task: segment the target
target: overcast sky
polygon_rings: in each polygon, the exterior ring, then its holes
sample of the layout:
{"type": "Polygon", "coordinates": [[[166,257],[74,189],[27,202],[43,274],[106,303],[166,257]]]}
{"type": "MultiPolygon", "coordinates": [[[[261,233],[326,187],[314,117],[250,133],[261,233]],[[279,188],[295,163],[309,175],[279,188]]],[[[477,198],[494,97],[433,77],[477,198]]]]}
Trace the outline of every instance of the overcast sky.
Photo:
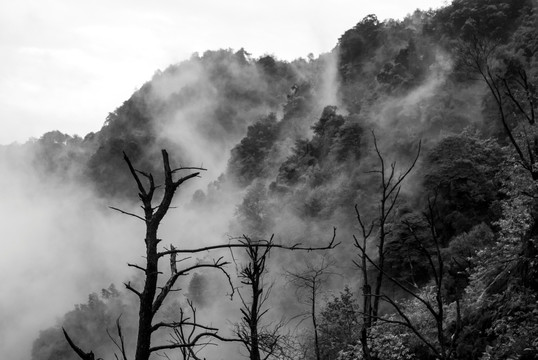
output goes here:
{"type": "Polygon", "coordinates": [[[83,136],[89,132],[99,130],[109,112],[114,110],[157,71],[187,58],[193,53],[222,48],[245,49],[256,57],[267,53],[286,60],[329,51],[335,46],[339,36],[369,14],[374,13],[381,20],[388,18],[400,19],[417,9],[437,8],[446,4],[445,0],[241,0],[95,0],[91,1],[69,0],[0,0],[0,119],[2,126],[0,133],[0,144],[25,141],[31,137],[40,137],[44,132],[55,130],[83,136]]]}

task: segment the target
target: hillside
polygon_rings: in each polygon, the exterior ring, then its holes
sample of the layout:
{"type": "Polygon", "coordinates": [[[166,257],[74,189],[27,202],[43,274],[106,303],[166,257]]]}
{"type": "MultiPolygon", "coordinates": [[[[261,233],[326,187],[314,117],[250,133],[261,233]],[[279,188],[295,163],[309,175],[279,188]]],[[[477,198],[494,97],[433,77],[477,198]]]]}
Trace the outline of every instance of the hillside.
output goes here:
{"type": "MultiPolygon", "coordinates": [[[[530,0],[457,0],[436,11],[417,11],[402,20],[381,20],[370,14],[340,36],[333,51],[319,57],[286,62],[269,55],[254,59],[245,49],[208,51],[159,72],[109,115],[100,131],[79,138],[53,131],[25,144],[2,147],[0,157],[13,162],[26,158],[38,178],[71,183],[89,189],[97,201],[134,208],[138,201],[136,185],[121,153],[126,152],[136,168],[155,175],[157,184],[162,182],[161,149],[166,149],[175,165],[207,167],[200,180],[179,191],[176,215],[184,211],[185,218],[167,224],[164,233],[184,236],[190,245],[226,242],[225,234],[268,240],[273,233],[278,243],[320,245],[330,238],[334,226],[340,246],[327,252],[322,264],[331,264],[318,301],[317,326],[306,321],[281,327],[287,341],[281,356],[298,359],[535,359],[538,355],[537,241],[538,237],[538,133],[535,120],[538,109],[538,17],[536,3],[530,0]]],[[[73,338],[85,338],[83,346],[112,356],[106,333],[121,311],[129,319],[137,317],[130,295],[112,287],[79,306],[33,341],[32,360],[77,359],[62,337],[60,325],[71,326],[73,338]]],[[[308,273],[323,261],[316,256],[274,253],[268,261],[267,283],[274,281],[273,297],[266,303],[272,314],[266,330],[281,317],[291,319],[305,309],[284,279],[284,271],[308,273]]],[[[187,290],[168,307],[185,306],[187,297],[216,323],[228,328],[241,317],[234,302],[219,304],[223,285],[209,275],[198,273],[183,284],[187,290]]],[[[124,330],[134,341],[136,328],[128,319],[124,330]]]]}

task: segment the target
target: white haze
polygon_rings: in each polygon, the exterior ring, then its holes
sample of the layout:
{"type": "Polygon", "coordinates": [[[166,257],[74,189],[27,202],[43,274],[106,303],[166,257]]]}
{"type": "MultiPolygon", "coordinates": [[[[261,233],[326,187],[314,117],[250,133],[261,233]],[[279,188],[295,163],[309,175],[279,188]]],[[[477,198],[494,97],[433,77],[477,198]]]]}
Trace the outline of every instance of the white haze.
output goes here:
{"type": "Polygon", "coordinates": [[[136,258],[143,250],[139,240],[142,228],[124,217],[114,214],[87,189],[66,179],[43,179],[24,162],[29,160],[24,158],[18,163],[9,165],[7,161],[0,161],[0,187],[2,191],[2,200],[0,204],[0,214],[3,238],[0,244],[0,281],[2,288],[0,299],[0,346],[5,359],[28,359],[32,341],[37,337],[39,330],[52,326],[57,318],[78,303],[86,302],[88,294],[104,287],[113,282],[117,283],[128,276],[125,264],[127,260],[136,258]]]}
{"type": "MultiPolygon", "coordinates": [[[[119,287],[137,271],[126,266],[127,262],[142,263],[144,229],[141,222],[108,209],[108,205],[123,206],[100,200],[83,184],[66,179],[44,179],[30,166],[28,157],[8,161],[0,156],[0,186],[1,192],[0,215],[4,238],[0,244],[0,283],[2,287],[0,298],[0,348],[5,359],[30,359],[31,344],[41,330],[54,325],[57,318],[73,308],[73,304],[86,302],[88,294],[114,283],[119,287]]],[[[236,143],[230,139],[215,147],[210,138],[200,136],[200,131],[191,120],[192,115],[200,116],[200,108],[210,109],[215,105],[212,90],[208,85],[207,96],[177,112],[173,118],[159,124],[162,137],[175,142],[199,163],[182,165],[203,165],[210,170],[199,179],[192,180],[179,195],[160,232],[165,247],[172,243],[190,248],[226,242],[230,224],[242,194],[226,190],[212,203],[201,208],[189,203],[195,189],[204,189],[224,171],[230,149],[236,143]]],[[[114,110],[130,94],[133,86],[140,86],[155,69],[177,61],[166,52],[174,46],[157,43],[144,52],[142,68],[149,70],[139,71],[140,64],[131,64],[123,74],[117,65],[129,63],[128,55],[107,71],[108,78],[103,80],[92,60],[78,64],[67,56],[64,60],[70,62],[69,72],[79,74],[81,64],[85,64],[90,77],[96,78],[88,88],[86,74],[74,76],[75,82],[80,84],[80,93],[75,94],[74,84],[62,77],[60,83],[65,88],[51,90],[72,119],[83,113],[99,119],[87,118],[85,125],[64,128],[61,121],[50,127],[47,118],[53,115],[51,99],[38,97],[44,90],[40,86],[21,80],[28,80],[20,68],[14,72],[20,77],[10,79],[24,90],[15,90],[6,101],[13,101],[9,115],[11,119],[23,119],[20,94],[33,94],[37,107],[28,106],[27,113],[40,119],[35,113],[40,105],[45,109],[44,127],[36,127],[35,137],[58,126],[61,131],[74,132],[97,130],[104,119],[106,112],[114,110]],[[94,94],[109,95],[116,92],[108,101],[99,101],[94,94]],[[152,51],[161,55],[156,67],[154,59],[146,59],[152,51]],[[95,106],[103,113],[96,115],[87,109],[95,106]],[[88,108],[73,109],[80,101],[84,102],[88,108]],[[75,95],[64,98],[62,94],[67,89],[75,95]],[[121,84],[123,91],[116,88],[116,83],[121,84]]],[[[416,131],[427,118],[411,115],[419,111],[442,87],[451,68],[450,60],[439,52],[437,66],[433,67],[424,84],[405,96],[387,99],[377,110],[378,117],[372,117],[384,131],[391,131],[391,139],[404,134],[420,138],[420,134],[409,132],[409,123],[403,124],[396,122],[400,115],[415,119],[410,132],[416,131]]],[[[313,228],[287,211],[279,215],[280,222],[274,229],[279,241],[292,241],[307,234],[321,242],[329,240],[332,234],[332,224],[325,223],[313,228]]],[[[201,311],[214,327],[229,327],[229,319],[221,316],[224,312],[233,319],[239,316],[236,305],[225,299],[225,278],[207,274],[217,291],[215,298],[219,299],[201,311]]],[[[329,58],[323,72],[323,81],[318,92],[320,106],[339,104],[337,89],[335,60],[329,58]]],[[[170,95],[172,86],[186,86],[206,76],[193,62],[191,72],[182,72],[182,78],[156,84],[153,95],[165,98],[170,95]]],[[[310,50],[298,48],[298,42],[290,41],[290,47],[309,52],[328,50],[342,32],[359,21],[363,17],[355,12],[351,23],[344,26],[332,39],[329,47],[317,48],[307,41],[310,50]]],[[[281,254],[273,256],[270,268],[272,275],[281,276],[280,264],[291,263],[290,256],[281,254]]],[[[278,315],[287,303],[277,295],[271,315],[278,315]]],[[[26,128],[17,135],[3,135],[14,137],[0,141],[24,140],[29,134],[26,128]]],[[[53,59],[47,83],[53,84],[57,64],[53,59]]],[[[125,50],[135,46],[131,34],[125,33],[125,50]]],[[[114,4],[109,17],[123,21],[114,4]]],[[[173,33],[180,43],[182,34],[194,34],[184,29],[173,33]]],[[[253,51],[249,44],[238,43],[228,45],[253,51]]],[[[329,15],[319,16],[319,23],[333,22],[329,15]]],[[[131,16],[142,6],[139,2],[126,13],[131,16]]],[[[342,14],[341,9],[349,4],[331,3],[342,14]]],[[[0,85],[0,94],[7,93],[4,80],[0,85]]],[[[256,56],[273,49],[263,50],[263,40],[256,56]]],[[[275,55],[295,57],[302,54],[281,55],[274,46],[275,55]]],[[[143,45],[155,39],[151,36],[145,40],[142,35],[143,45]]],[[[479,120],[479,107],[471,109],[479,120]]],[[[163,18],[154,13],[145,19],[163,18]]],[[[206,50],[203,41],[201,47],[188,50],[206,50]]],[[[340,286],[343,280],[338,278],[333,285],[340,286]]],[[[340,187],[339,178],[331,186],[340,187]]],[[[273,19],[274,26],[278,28],[279,20],[273,19]]],[[[296,8],[296,20],[301,18],[296,8]]],[[[139,28],[134,34],[143,35],[139,28]]],[[[231,16],[227,23],[234,23],[231,16]]],[[[133,186],[133,198],[137,195],[133,186]]]]}
{"type": "MultiPolygon", "coordinates": [[[[0,347],[4,356],[10,359],[26,359],[30,357],[31,344],[41,330],[54,325],[57,318],[73,308],[73,304],[86,302],[88,294],[114,283],[120,288],[122,282],[132,277],[136,270],[127,267],[127,262],[142,264],[144,228],[140,221],[108,209],[108,205],[123,206],[99,200],[85,185],[68,179],[42,178],[31,166],[29,156],[18,158],[0,157],[0,187],[2,194],[0,209],[4,239],[0,244],[0,281],[2,288],[0,299],[0,347]]],[[[216,100],[211,94],[211,86],[207,87],[207,96],[181,110],[167,122],[160,122],[161,136],[174,141],[183,148],[191,152],[189,157],[197,160],[212,170],[191,181],[179,195],[172,210],[163,223],[160,234],[164,247],[172,243],[186,247],[197,247],[226,242],[229,226],[242,195],[232,190],[224,190],[215,201],[202,207],[189,203],[195,189],[203,189],[218,177],[225,167],[233,141],[224,142],[215,149],[210,142],[190,120],[192,115],[199,116],[200,108],[213,107],[216,100]]],[[[424,83],[406,96],[387,99],[379,108],[377,122],[385,131],[393,131],[391,138],[406,132],[409,123],[398,123],[399,115],[418,111],[429,102],[436,93],[442,90],[446,76],[451,70],[450,60],[440,52],[435,65],[424,83]]],[[[302,222],[289,209],[278,215],[279,223],[273,228],[279,242],[293,242],[307,234],[321,243],[329,240],[332,234],[332,223],[321,223],[316,226],[302,222]]],[[[229,321],[239,318],[236,304],[226,300],[225,278],[206,273],[217,292],[214,297],[218,301],[210,302],[200,313],[214,326],[229,328],[229,321]]],[[[318,93],[320,106],[338,103],[335,62],[327,59],[318,93]]],[[[177,85],[186,86],[206,76],[193,64],[192,71],[171,83],[164,81],[156,84],[153,95],[166,98],[177,85]]],[[[282,276],[282,264],[292,264],[291,255],[274,254],[270,266],[271,275],[275,278],[282,276]]],[[[286,306],[290,306],[285,296],[276,296],[271,313],[276,321],[286,306]]],[[[407,116],[415,119],[412,128],[419,128],[426,118],[407,116]]],[[[345,233],[339,232],[339,241],[347,241],[345,233]]],[[[340,287],[344,280],[339,278],[332,285],[340,287]]],[[[336,179],[330,186],[338,187],[340,179],[336,179]]],[[[123,205],[129,211],[141,211],[127,206],[123,205]]],[[[200,258],[209,259],[207,254],[200,254],[200,258]]],[[[133,186],[133,198],[137,195],[133,186]]]]}
{"type": "MultiPolygon", "coordinates": [[[[123,215],[108,208],[114,206],[140,214],[140,208],[99,199],[86,184],[69,178],[45,177],[32,166],[33,153],[11,153],[8,148],[0,156],[0,187],[2,194],[0,213],[5,239],[0,246],[0,282],[3,286],[0,301],[0,336],[2,353],[9,359],[29,359],[32,342],[38,337],[40,331],[55,325],[62,315],[73,309],[74,304],[86,302],[89,293],[98,292],[113,282],[118,287],[136,274],[136,270],[127,266],[127,262],[143,264],[143,223],[137,219],[123,215]]],[[[197,101],[179,110],[172,118],[155,122],[161,135],[179,146],[170,151],[172,165],[203,165],[210,170],[185,185],[178,195],[169,214],[163,222],[160,231],[163,246],[176,245],[193,248],[226,242],[229,235],[229,227],[243,195],[232,188],[223,190],[208,204],[202,206],[191,203],[192,193],[198,189],[204,189],[224,171],[231,147],[236,143],[232,138],[217,144],[194,122],[207,110],[218,105],[219,99],[212,95],[211,85],[207,82],[206,94],[197,101]],[[173,156],[181,150],[187,150],[187,157],[198,160],[200,164],[176,164],[173,156]]],[[[211,325],[225,329],[240,316],[237,302],[227,301],[225,295],[230,291],[224,284],[227,280],[219,274],[207,273],[207,277],[219,291],[201,312],[211,325]]],[[[207,80],[204,73],[193,64],[187,76],[156,82],[152,96],[166,98],[174,91],[198,81],[207,80]]],[[[335,61],[327,59],[319,89],[323,101],[337,101],[335,61]]],[[[278,241],[290,242],[299,236],[302,226],[294,227],[290,222],[278,230],[286,231],[286,235],[278,237],[278,241]]],[[[209,255],[203,252],[198,258],[210,261],[209,255]]],[[[230,355],[238,350],[233,346],[226,348],[230,355]]],[[[277,315],[280,311],[276,305],[271,315],[277,315]]],[[[136,199],[136,190],[133,182],[132,193],[136,199]]],[[[256,73],[251,73],[250,79],[255,80],[256,73]]],[[[270,110],[262,108],[257,111],[263,113],[270,110]]],[[[236,269],[232,265],[229,270],[234,274],[236,269]]]]}
{"type": "Polygon", "coordinates": [[[338,37],[368,14],[375,13],[380,18],[402,18],[417,8],[426,9],[443,5],[445,0],[416,0],[403,2],[398,0],[362,1],[343,0],[249,1],[233,0],[224,2],[211,0],[197,1],[167,0],[156,2],[119,0],[111,2],[102,0],[87,2],[60,0],[43,1],[33,0],[10,1],[2,0],[0,4],[0,54],[3,65],[0,69],[0,116],[3,128],[0,138],[0,144],[25,141],[51,130],[82,136],[101,127],[108,113],[112,111],[157,70],[189,57],[191,53],[222,48],[245,49],[257,57],[268,53],[289,61],[312,53],[316,55],[330,51],[336,44],[338,37]]]}
{"type": "MultiPolygon", "coordinates": [[[[29,359],[32,343],[38,336],[40,331],[55,325],[62,315],[73,309],[74,304],[87,302],[88,293],[97,292],[113,283],[121,289],[121,283],[137,275],[136,270],[127,266],[128,262],[143,265],[144,245],[143,241],[144,229],[142,221],[108,209],[109,205],[120,207],[127,211],[140,212],[138,207],[132,208],[128,205],[100,200],[84,185],[67,179],[44,178],[30,167],[23,165],[30,160],[25,157],[14,163],[0,157],[0,186],[2,193],[0,212],[3,239],[0,243],[0,281],[2,288],[0,299],[0,348],[5,359],[29,359]]],[[[204,218],[195,210],[189,210],[187,205],[192,192],[187,186],[186,194],[180,193],[174,204],[178,209],[171,209],[161,228],[160,234],[164,247],[171,243],[191,248],[225,241],[227,228],[236,206],[231,199],[204,210],[204,218]]],[[[225,290],[219,298],[225,299],[225,290]]],[[[207,254],[201,254],[200,258],[206,258],[207,254]]],[[[136,193],[133,185],[133,198],[136,193]]]]}

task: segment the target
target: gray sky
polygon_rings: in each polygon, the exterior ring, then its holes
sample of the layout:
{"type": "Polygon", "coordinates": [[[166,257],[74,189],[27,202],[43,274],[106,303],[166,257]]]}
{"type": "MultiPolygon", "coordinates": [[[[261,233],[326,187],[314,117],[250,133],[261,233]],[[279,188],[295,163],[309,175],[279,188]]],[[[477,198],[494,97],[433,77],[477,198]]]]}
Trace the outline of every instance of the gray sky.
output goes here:
{"type": "Polygon", "coordinates": [[[99,130],[109,112],[114,110],[158,70],[188,58],[192,53],[223,48],[239,49],[243,47],[256,57],[267,53],[286,60],[329,51],[336,45],[338,37],[368,14],[375,13],[380,20],[388,18],[400,19],[417,9],[436,8],[447,4],[445,0],[262,0],[190,0],[112,0],[81,1],[77,0],[0,0],[0,120],[2,124],[0,143],[22,142],[51,130],[84,136],[87,132],[99,130]]]}

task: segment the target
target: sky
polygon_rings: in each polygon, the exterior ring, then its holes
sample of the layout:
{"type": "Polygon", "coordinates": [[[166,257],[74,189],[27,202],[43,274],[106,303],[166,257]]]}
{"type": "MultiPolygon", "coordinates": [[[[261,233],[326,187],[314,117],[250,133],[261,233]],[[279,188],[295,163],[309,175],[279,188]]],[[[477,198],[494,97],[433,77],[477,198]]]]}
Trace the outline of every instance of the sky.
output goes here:
{"type": "Polygon", "coordinates": [[[418,9],[437,8],[447,4],[447,0],[274,0],[270,1],[246,0],[199,0],[195,1],[173,0],[97,0],[91,1],[69,0],[0,0],[0,120],[2,127],[0,134],[0,144],[22,143],[33,137],[38,138],[47,131],[55,130],[82,136],[100,129],[108,113],[113,111],[156,72],[188,58],[195,52],[202,54],[205,50],[245,48],[254,58],[267,53],[288,61],[311,54],[316,56],[334,48],[339,37],[368,14],[376,14],[380,20],[391,18],[400,19],[418,9]]]}

